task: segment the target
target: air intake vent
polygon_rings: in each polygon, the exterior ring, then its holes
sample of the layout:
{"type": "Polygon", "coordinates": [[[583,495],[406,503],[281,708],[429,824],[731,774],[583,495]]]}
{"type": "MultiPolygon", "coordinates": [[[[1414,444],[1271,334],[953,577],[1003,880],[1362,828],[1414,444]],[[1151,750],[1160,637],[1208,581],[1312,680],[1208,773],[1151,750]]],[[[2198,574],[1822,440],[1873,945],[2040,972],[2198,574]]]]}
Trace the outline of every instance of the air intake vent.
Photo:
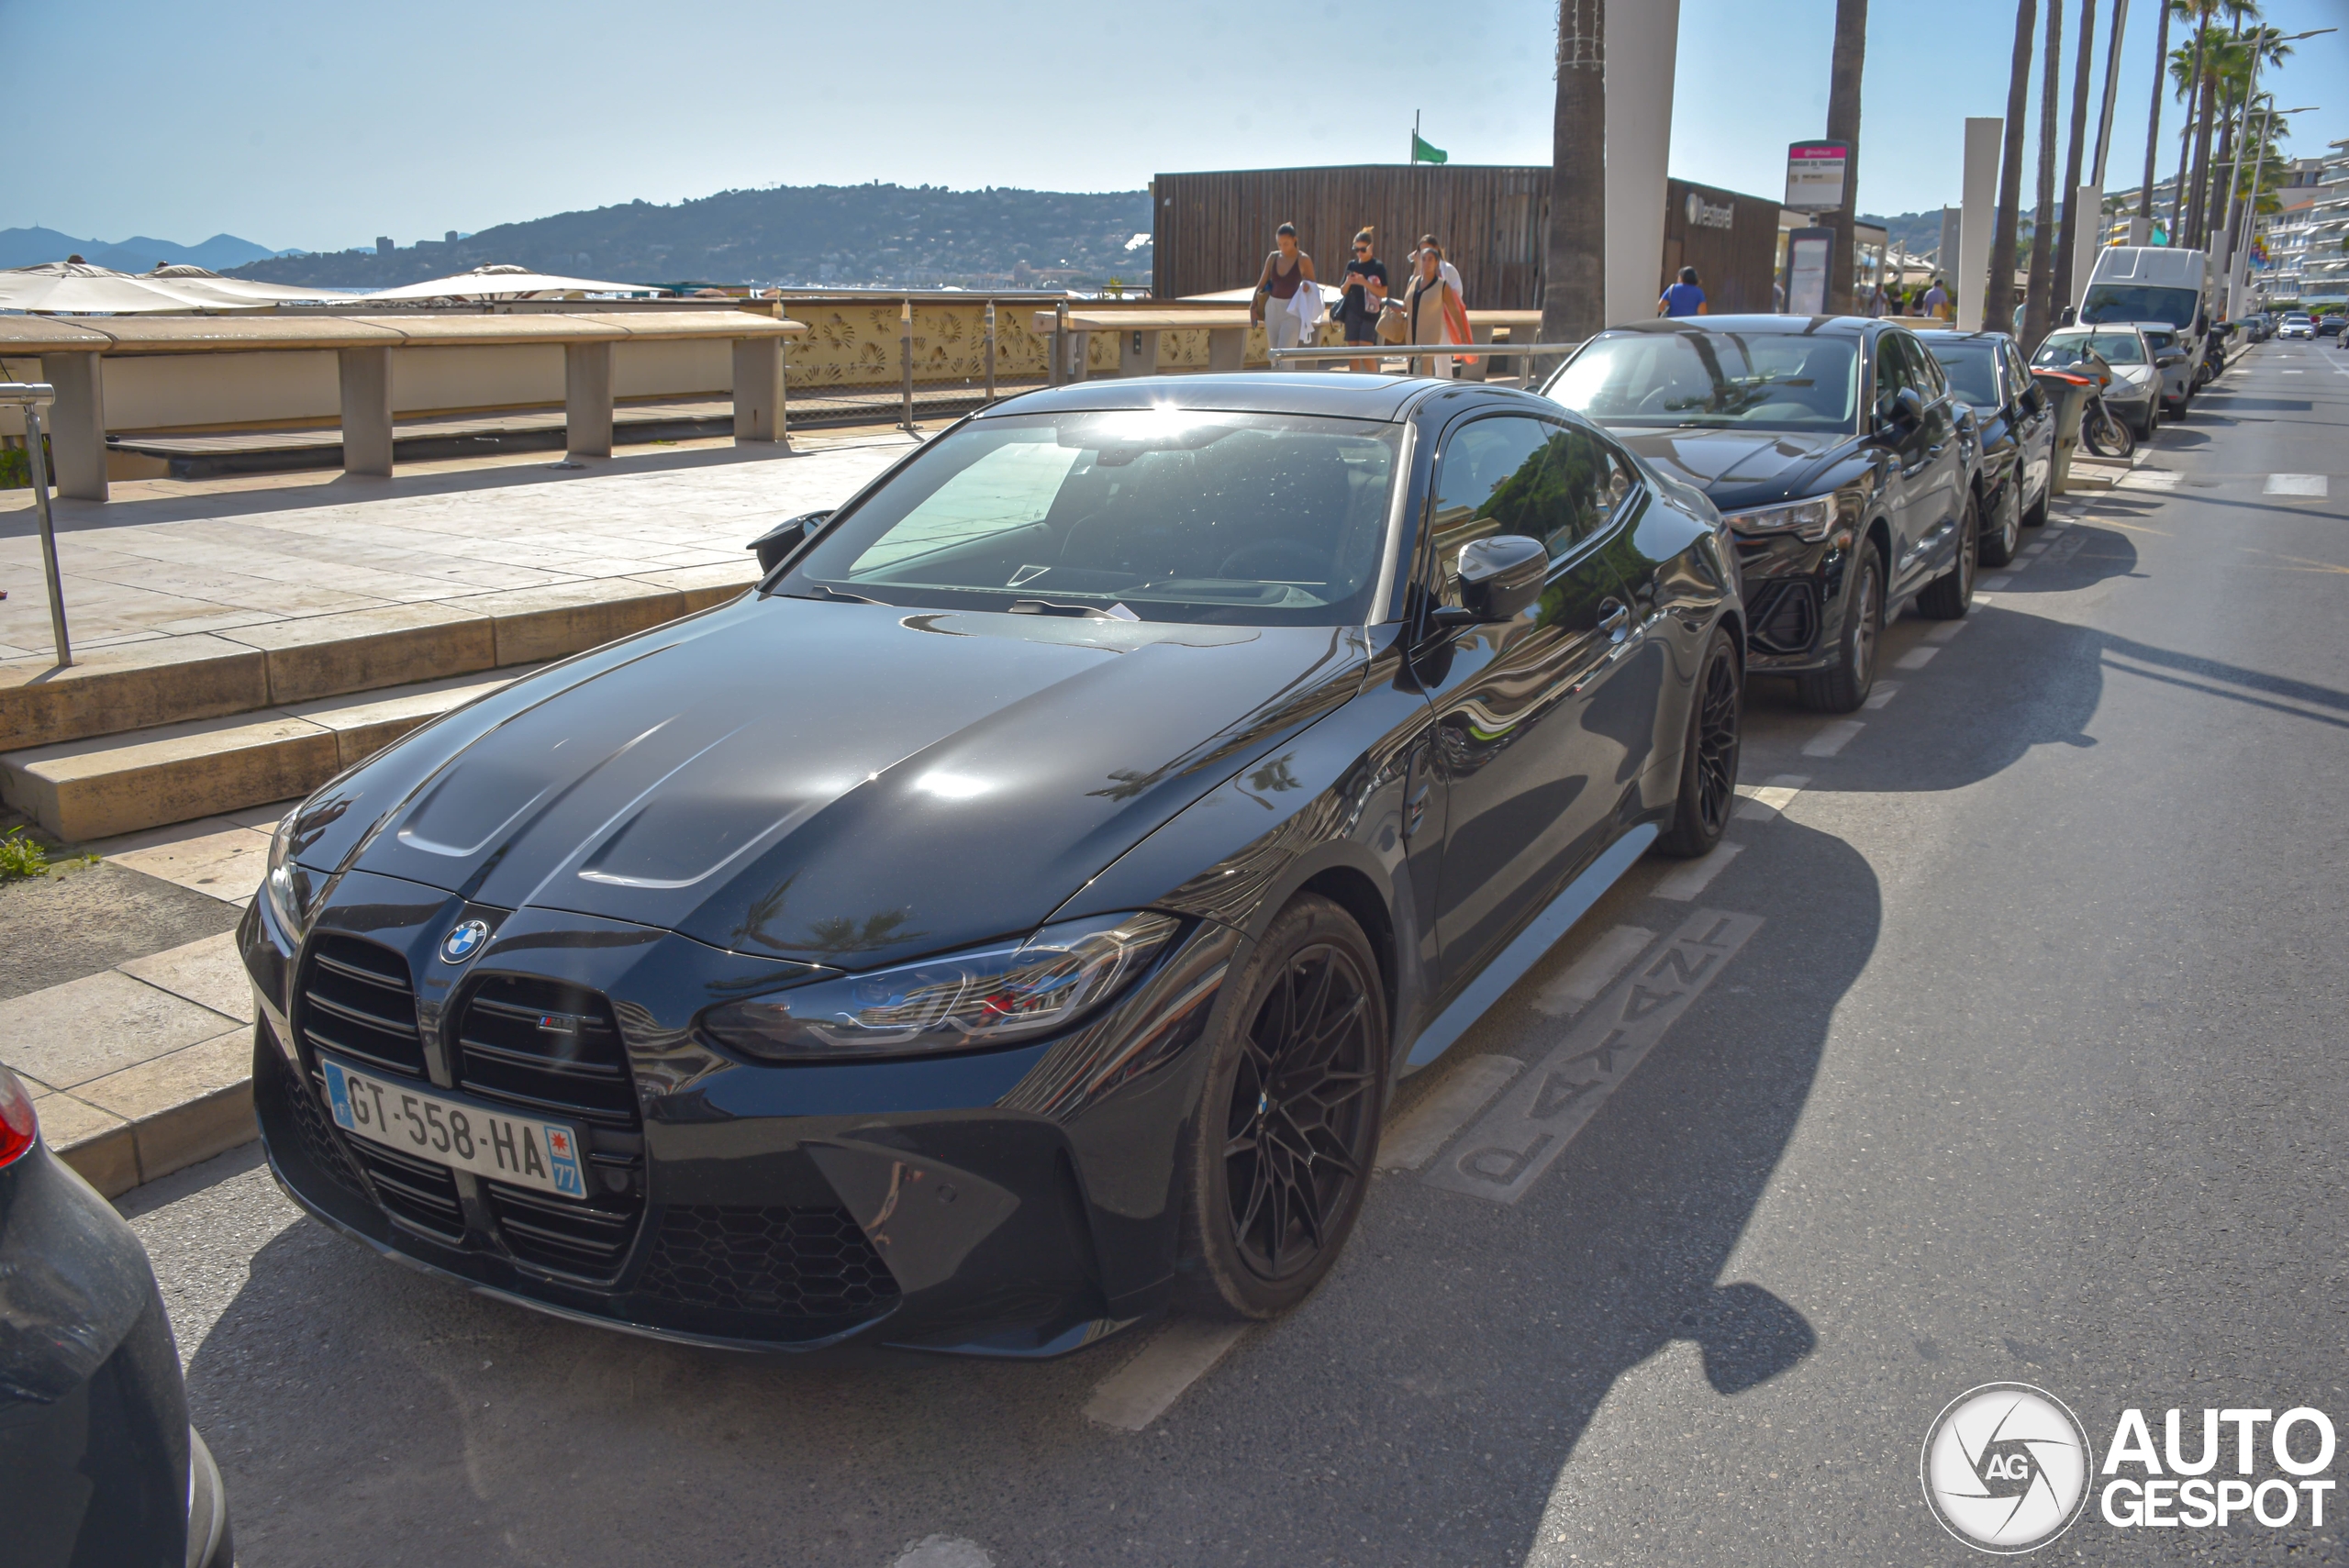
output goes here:
{"type": "Polygon", "coordinates": [[[1809,652],[1818,634],[1819,619],[1812,585],[1807,582],[1781,582],[1760,584],[1750,605],[1753,643],[1766,652],[1787,655],[1809,652]]]}
{"type": "Polygon", "coordinates": [[[584,1203],[492,1182],[483,1184],[509,1251],[518,1258],[552,1271],[605,1278],[617,1273],[640,1218],[641,1201],[634,1193],[618,1197],[607,1195],[584,1203]]]}
{"type": "Polygon", "coordinates": [[[451,1241],[462,1240],[464,1230],[463,1214],[453,1173],[447,1168],[419,1161],[366,1140],[353,1139],[347,1141],[365,1171],[382,1206],[397,1219],[451,1241]]]}
{"type": "Polygon", "coordinates": [[[425,1068],[412,985],[405,958],[385,947],[337,933],[314,936],[305,962],[294,1023],[298,1035],[310,1052],[324,1049],[358,1063],[412,1077],[424,1077],[425,1068]]]}
{"type": "Polygon", "coordinates": [[[640,1289],[649,1295],[687,1306],[774,1316],[829,1330],[877,1316],[896,1304],[900,1291],[885,1262],[847,1211],[837,1207],[755,1207],[672,1206],[664,1212],[640,1289]]]}

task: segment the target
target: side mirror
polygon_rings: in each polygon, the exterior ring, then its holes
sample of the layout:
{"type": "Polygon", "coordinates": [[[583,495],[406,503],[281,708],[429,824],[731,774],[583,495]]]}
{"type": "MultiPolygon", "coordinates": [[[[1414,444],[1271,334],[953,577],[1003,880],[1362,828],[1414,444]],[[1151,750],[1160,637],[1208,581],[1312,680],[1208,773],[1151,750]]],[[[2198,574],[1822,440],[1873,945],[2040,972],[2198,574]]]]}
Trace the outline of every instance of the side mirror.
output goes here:
{"type": "Polygon", "coordinates": [[[2173,352],[2159,356],[2157,361],[2159,366],[2165,368],[2186,363],[2185,354],[2173,352]]]}
{"type": "Polygon", "coordinates": [[[1924,400],[1913,387],[1902,387],[1895,392],[1882,417],[1887,428],[1904,433],[1914,430],[1922,423],[1926,412],[1924,400]]]}
{"type": "Polygon", "coordinates": [[[1478,624],[1498,624],[1513,620],[1540,598],[1547,577],[1548,553],[1542,542],[1525,536],[1499,535],[1471,542],[1461,550],[1457,564],[1462,606],[1478,624]]]}
{"type": "Polygon", "coordinates": [[[789,518],[753,540],[747,548],[756,552],[762,576],[771,573],[774,568],[819,531],[833,512],[828,509],[789,518]]]}

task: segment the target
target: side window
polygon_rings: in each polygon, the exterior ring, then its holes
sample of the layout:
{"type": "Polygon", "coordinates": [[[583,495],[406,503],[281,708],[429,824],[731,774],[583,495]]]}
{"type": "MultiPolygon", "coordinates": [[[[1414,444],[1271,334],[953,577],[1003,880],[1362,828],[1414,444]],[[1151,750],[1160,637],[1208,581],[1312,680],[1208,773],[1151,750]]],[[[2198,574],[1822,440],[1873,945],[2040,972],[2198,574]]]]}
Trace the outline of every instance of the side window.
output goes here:
{"type": "Polygon", "coordinates": [[[1905,387],[1919,391],[1920,395],[1928,395],[1920,370],[1912,363],[1906,340],[1899,334],[1887,332],[1878,338],[1876,347],[1876,361],[1875,389],[1876,416],[1880,419],[1890,417],[1897,393],[1905,387]]]}
{"type": "Polygon", "coordinates": [[[1517,534],[1542,539],[1553,561],[1607,525],[1636,480],[1627,460],[1587,432],[1509,415],[1475,421],[1453,435],[1441,461],[1433,526],[1441,597],[1456,604],[1456,555],[1466,543],[1497,534],[1517,534]]]}
{"type": "Polygon", "coordinates": [[[1945,371],[1938,360],[1929,352],[1918,356],[1911,352],[1922,379],[1920,387],[1920,394],[1930,402],[1948,394],[1948,384],[1945,371]]]}

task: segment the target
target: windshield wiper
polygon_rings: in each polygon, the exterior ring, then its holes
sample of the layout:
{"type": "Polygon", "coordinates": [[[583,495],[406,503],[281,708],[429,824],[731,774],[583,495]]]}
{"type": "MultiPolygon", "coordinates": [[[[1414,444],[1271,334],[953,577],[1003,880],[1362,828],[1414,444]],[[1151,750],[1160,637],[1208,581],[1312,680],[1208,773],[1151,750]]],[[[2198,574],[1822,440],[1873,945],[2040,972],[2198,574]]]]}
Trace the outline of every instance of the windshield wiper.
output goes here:
{"type": "Polygon", "coordinates": [[[807,592],[788,595],[788,596],[818,598],[834,602],[871,605],[883,605],[885,601],[844,591],[825,584],[810,584],[807,592]]]}

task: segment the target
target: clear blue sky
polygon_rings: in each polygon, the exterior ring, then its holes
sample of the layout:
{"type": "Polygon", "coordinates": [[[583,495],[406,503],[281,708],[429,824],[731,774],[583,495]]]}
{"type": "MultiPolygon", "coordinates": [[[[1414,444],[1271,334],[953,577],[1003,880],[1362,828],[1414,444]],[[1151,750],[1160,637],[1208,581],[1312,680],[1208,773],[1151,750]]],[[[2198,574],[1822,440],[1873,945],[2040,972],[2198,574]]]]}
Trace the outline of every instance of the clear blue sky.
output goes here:
{"type": "MultiPolygon", "coordinates": [[[[18,128],[0,185],[0,228],[35,224],[110,241],[139,233],[190,243],[223,230],[276,248],[340,249],[637,199],[664,202],[733,186],[869,181],[1100,190],[1139,186],[1155,171],[1400,160],[1415,108],[1430,139],[1461,162],[1547,162],[1554,6],[1527,0],[1457,0],[1430,8],[1315,0],[1276,10],[1223,0],[1158,8],[1030,0],[1017,6],[903,0],[890,6],[765,6],[716,0],[690,8],[591,0],[397,0],[364,6],[254,0],[226,7],[153,0],[0,1],[0,54],[15,65],[1,101],[18,128]],[[1351,19],[1361,39],[1334,48],[1327,41],[1351,19]]],[[[1771,196],[1781,192],[1784,143],[1823,133],[1833,0],[1684,0],[1671,168],[1683,176],[1771,196]]],[[[2002,2],[1876,0],[1868,50],[1860,196],[1868,211],[1919,210],[1958,199],[1961,119],[2003,112],[2013,11],[2002,2]]],[[[2312,156],[2349,132],[2349,45],[2338,36],[2308,44],[2274,81],[2280,107],[2307,104],[2291,151],[2312,156]]],[[[2142,167],[2156,0],[2132,0],[2110,185],[2133,184],[2142,167]]],[[[2288,30],[2349,23],[2349,0],[2267,0],[2269,18],[2288,30]]],[[[2110,1],[2099,0],[2099,67],[2110,1]]]]}

